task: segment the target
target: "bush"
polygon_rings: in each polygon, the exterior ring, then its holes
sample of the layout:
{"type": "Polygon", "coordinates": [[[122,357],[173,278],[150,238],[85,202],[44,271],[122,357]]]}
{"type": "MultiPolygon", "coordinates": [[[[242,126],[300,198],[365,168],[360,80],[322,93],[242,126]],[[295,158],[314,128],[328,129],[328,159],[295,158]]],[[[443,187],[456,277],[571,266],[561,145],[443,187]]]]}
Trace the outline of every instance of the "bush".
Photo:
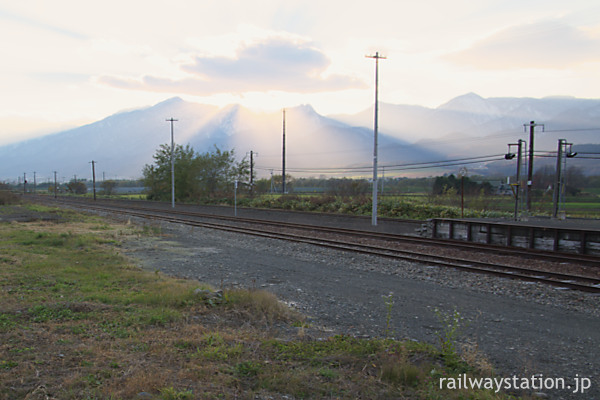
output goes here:
{"type": "Polygon", "coordinates": [[[18,196],[11,192],[7,190],[0,190],[0,205],[8,205],[15,204],[19,203],[20,199],[18,196]]]}

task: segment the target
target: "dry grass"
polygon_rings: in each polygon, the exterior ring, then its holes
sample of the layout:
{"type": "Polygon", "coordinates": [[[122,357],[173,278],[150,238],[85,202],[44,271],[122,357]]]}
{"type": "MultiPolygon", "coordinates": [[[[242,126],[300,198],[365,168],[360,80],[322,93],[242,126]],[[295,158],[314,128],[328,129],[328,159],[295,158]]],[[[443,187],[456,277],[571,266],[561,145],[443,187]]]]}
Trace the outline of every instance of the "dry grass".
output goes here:
{"type": "Polygon", "coordinates": [[[418,343],[402,343],[391,340],[361,340],[345,336],[309,340],[303,337],[303,319],[267,292],[258,290],[226,290],[220,293],[194,281],[171,278],[162,274],[143,271],[116,253],[120,239],[145,233],[130,225],[118,225],[80,215],[61,224],[42,222],[0,224],[0,379],[0,399],[133,399],[143,392],[155,399],[270,398],[404,398],[413,399],[442,398],[434,390],[432,370],[448,373],[437,350],[418,343]]]}

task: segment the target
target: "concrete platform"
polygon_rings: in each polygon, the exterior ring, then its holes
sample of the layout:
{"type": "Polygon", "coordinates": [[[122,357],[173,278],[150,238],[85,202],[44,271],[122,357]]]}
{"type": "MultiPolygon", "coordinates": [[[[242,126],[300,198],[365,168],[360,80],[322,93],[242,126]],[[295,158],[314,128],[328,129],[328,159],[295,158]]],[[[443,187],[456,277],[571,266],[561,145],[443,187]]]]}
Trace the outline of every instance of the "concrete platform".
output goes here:
{"type": "Polygon", "coordinates": [[[432,238],[462,240],[471,242],[548,251],[600,256],[600,221],[596,220],[575,219],[559,220],[547,218],[533,218],[526,221],[519,221],[484,219],[445,219],[437,218],[429,221],[428,230],[432,238]]]}

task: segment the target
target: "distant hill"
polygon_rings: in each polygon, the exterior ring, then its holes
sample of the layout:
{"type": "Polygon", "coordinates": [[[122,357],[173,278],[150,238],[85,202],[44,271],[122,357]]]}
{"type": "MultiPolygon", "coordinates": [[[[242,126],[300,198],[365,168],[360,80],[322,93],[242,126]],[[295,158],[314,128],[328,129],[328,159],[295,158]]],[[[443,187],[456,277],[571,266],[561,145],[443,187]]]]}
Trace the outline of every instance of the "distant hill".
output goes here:
{"type": "MultiPolygon", "coordinates": [[[[277,174],[281,173],[282,133],[282,112],[258,113],[237,105],[220,108],[188,102],[178,98],[172,98],[150,107],[118,113],[95,123],[38,138],[0,147],[0,178],[13,180],[27,171],[29,177],[34,170],[41,179],[52,177],[52,170],[68,180],[75,175],[84,178],[91,177],[90,161],[97,161],[98,177],[104,172],[107,178],[133,178],[141,176],[143,166],[153,162],[153,156],[160,144],[170,143],[170,127],[167,118],[175,118],[174,128],[176,144],[189,144],[198,152],[212,151],[215,145],[224,150],[234,149],[239,159],[251,151],[257,154],[256,165],[259,176],[268,176],[271,169],[277,174]]],[[[591,153],[598,152],[596,147],[581,147],[600,144],[600,99],[582,99],[559,97],[538,99],[524,98],[483,98],[470,92],[434,109],[416,106],[380,104],[379,137],[379,165],[401,165],[493,155],[500,159],[507,150],[507,144],[522,139],[529,140],[523,125],[532,120],[545,126],[536,128],[536,151],[556,151],[557,139],[564,138],[591,153]]],[[[373,154],[373,108],[354,115],[321,116],[309,104],[286,110],[286,171],[297,176],[341,176],[342,168],[348,176],[368,176],[373,154]]],[[[499,161],[494,163],[468,165],[469,171],[480,174],[502,173],[514,169],[514,161],[499,161]]],[[[420,169],[418,165],[412,169],[393,172],[393,168],[388,167],[389,174],[411,173],[422,175],[432,175],[459,170],[459,165],[433,169],[420,169]]],[[[600,174],[600,160],[573,158],[568,164],[580,166],[589,174],[600,174]]],[[[536,166],[554,162],[552,158],[536,160],[536,166]]]]}
{"type": "MultiPolygon", "coordinates": [[[[173,98],[148,108],[118,113],[94,123],[66,131],[0,147],[0,179],[15,179],[25,171],[30,175],[35,170],[39,177],[51,178],[54,171],[68,180],[75,175],[81,178],[91,177],[91,160],[97,161],[97,176],[128,178],[141,177],[144,165],[153,163],[153,156],[161,144],[170,143],[170,127],[167,118],[175,117],[174,130],[175,143],[184,145],[189,144],[198,152],[212,151],[216,145],[223,150],[235,149],[238,159],[253,151],[257,155],[256,164],[259,175],[267,176],[270,168],[280,174],[282,145],[282,113],[256,113],[237,105],[220,108],[187,102],[179,98],[173,98]]],[[[316,176],[321,168],[332,168],[331,173],[336,168],[371,165],[372,159],[372,132],[371,128],[355,127],[317,114],[311,106],[300,106],[286,110],[286,141],[287,169],[289,173],[316,176]]],[[[400,156],[409,161],[444,156],[382,133],[380,139],[380,156],[382,161],[391,161],[400,156]]]]}

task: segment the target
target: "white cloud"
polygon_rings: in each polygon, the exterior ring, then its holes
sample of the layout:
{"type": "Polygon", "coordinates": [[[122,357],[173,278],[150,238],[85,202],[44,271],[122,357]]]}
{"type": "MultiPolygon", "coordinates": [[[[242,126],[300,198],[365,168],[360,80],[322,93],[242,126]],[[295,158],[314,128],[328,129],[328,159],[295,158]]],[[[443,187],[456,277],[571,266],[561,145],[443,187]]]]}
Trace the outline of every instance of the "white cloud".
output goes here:
{"type": "Polygon", "coordinates": [[[550,69],[562,69],[588,62],[600,61],[600,40],[591,36],[588,32],[568,25],[558,20],[554,20],[509,27],[498,32],[476,43],[467,49],[447,55],[445,59],[458,64],[468,65],[484,69],[514,69],[527,68],[550,69]]]}
{"type": "Polygon", "coordinates": [[[285,91],[302,93],[332,91],[364,87],[365,83],[351,76],[339,75],[325,75],[330,62],[324,53],[307,42],[281,37],[273,37],[245,44],[238,48],[234,57],[212,56],[194,56],[190,63],[183,63],[179,68],[189,76],[179,79],[150,75],[146,75],[139,79],[106,75],[98,78],[98,82],[118,88],[175,93],[184,93],[196,95],[208,95],[220,93],[242,93],[252,91],[285,91]]]}

